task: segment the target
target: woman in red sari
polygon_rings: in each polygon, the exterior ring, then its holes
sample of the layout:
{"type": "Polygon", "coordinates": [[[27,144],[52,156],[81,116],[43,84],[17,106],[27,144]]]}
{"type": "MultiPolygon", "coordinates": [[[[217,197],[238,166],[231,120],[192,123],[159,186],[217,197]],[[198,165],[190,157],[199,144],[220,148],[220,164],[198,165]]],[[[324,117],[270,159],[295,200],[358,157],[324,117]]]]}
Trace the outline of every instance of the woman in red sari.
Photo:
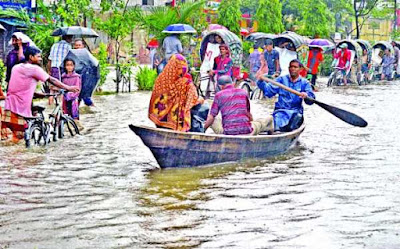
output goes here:
{"type": "Polygon", "coordinates": [[[179,131],[188,131],[191,127],[191,108],[200,102],[196,88],[191,79],[190,74],[188,74],[188,65],[185,58],[179,54],[175,54],[170,59],[164,69],[156,79],[150,102],[149,111],[149,118],[155,123],[157,127],[163,128],[167,128],[179,131]]]}

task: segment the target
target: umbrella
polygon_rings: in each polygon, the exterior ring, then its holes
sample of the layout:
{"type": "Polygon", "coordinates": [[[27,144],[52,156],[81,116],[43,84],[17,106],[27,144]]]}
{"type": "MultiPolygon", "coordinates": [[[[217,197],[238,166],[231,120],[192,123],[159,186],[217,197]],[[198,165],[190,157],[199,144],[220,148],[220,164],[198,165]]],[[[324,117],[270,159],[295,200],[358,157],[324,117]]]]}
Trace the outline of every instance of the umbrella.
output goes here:
{"type": "Polygon", "coordinates": [[[72,26],[68,27],[58,28],[57,29],[53,31],[52,36],[58,36],[71,35],[79,37],[82,37],[95,38],[99,36],[94,30],[89,28],[78,26],[72,26]]]}
{"type": "Polygon", "coordinates": [[[242,36],[246,36],[250,34],[249,30],[245,29],[246,28],[241,28],[240,33],[242,36]]]}
{"type": "Polygon", "coordinates": [[[3,25],[0,24],[0,30],[6,31],[6,30],[3,25]]]}
{"type": "Polygon", "coordinates": [[[309,44],[310,47],[321,47],[319,48],[328,47],[334,47],[335,45],[333,43],[326,39],[313,39],[309,44]]]}
{"type": "MultiPolygon", "coordinates": [[[[29,46],[36,47],[37,49],[37,47],[33,41],[25,34],[21,32],[15,32],[11,35],[13,36],[17,37],[16,38],[21,40],[23,44],[29,44],[29,46]]],[[[11,38],[8,44],[9,45],[11,46],[12,44],[12,40],[11,38]]]]}
{"type": "Polygon", "coordinates": [[[66,57],[66,58],[74,60],[75,64],[75,69],[76,73],[81,74],[82,86],[80,94],[80,98],[86,98],[91,96],[97,85],[100,77],[99,72],[100,72],[99,67],[99,63],[97,59],[85,48],[83,49],[70,49],[66,57]]]}
{"type": "Polygon", "coordinates": [[[152,41],[151,39],[147,45],[147,47],[152,48],[157,48],[159,47],[159,43],[156,39],[152,39],[152,41]]]}
{"type": "Polygon", "coordinates": [[[208,29],[208,31],[216,30],[218,29],[222,29],[226,30],[228,29],[224,26],[217,24],[210,24],[207,29],[208,29]]]}
{"type": "Polygon", "coordinates": [[[163,33],[176,34],[194,33],[196,33],[196,30],[192,27],[190,25],[184,24],[173,24],[168,26],[162,31],[163,33]]]}

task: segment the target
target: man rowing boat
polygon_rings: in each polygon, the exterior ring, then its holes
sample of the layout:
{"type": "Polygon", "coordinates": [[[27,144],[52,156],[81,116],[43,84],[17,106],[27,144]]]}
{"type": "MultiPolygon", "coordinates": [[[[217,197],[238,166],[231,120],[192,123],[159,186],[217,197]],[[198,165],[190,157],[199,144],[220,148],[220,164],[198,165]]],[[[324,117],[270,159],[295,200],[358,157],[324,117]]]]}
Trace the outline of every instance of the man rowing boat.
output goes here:
{"type": "Polygon", "coordinates": [[[296,95],[276,86],[271,83],[267,83],[262,80],[271,81],[270,79],[263,77],[257,83],[258,87],[263,91],[265,97],[271,98],[278,94],[279,96],[278,100],[275,105],[275,109],[273,113],[274,125],[275,131],[286,132],[294,130],[300,127],[303,122],[303,113],[302,100],[304,99],[306,104],[312,105],[314,103],[306,99],[307,97],[316,98],[309,83],[306,79],[302,78],[299,74],[302,64],[297,59],[290,61],[289,68],[289,75],[278,77],[275,81],[293,89],[301,93],[301,97],[296,95]]]}

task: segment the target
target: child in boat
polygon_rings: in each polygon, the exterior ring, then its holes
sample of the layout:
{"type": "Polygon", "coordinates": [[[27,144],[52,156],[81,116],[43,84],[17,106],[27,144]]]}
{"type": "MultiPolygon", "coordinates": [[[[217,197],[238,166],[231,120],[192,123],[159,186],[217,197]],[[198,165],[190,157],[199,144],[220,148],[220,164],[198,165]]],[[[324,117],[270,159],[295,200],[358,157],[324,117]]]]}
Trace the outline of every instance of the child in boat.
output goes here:
{"type": "Polygon", "coordinates": [[[79,91],[74,93],[72,92],[68,92],[64,94],[63,103],[62,107],[63,109],[64,114],[68,114],[70,116],[76,121],[78,121],[77,124],[80,129],[82,128],[78,120],[79,120],[79,105],[78,98],[80,93],[81,87],[81,79],[80,75],[75,72],[75,64],[74,60],[70,59],[65,59],[64,62],[65,73],[62,76],[62,82],[67,85],[71,86],[75,86],[79,88],[79,91]]]}

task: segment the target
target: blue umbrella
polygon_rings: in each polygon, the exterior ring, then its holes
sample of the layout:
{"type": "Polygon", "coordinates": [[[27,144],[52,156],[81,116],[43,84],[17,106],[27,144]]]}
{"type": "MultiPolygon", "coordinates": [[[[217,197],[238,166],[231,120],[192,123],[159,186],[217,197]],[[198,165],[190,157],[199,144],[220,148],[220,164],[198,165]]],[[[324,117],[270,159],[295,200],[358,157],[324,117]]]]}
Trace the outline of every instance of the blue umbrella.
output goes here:
{"type": "Polygon", "coordinates": [[[196,31],[192,26],[185,24],[173,24],[168,26],[161,32],[165,33],[176,34],[193,33],[196,33],[196,31]]]}

